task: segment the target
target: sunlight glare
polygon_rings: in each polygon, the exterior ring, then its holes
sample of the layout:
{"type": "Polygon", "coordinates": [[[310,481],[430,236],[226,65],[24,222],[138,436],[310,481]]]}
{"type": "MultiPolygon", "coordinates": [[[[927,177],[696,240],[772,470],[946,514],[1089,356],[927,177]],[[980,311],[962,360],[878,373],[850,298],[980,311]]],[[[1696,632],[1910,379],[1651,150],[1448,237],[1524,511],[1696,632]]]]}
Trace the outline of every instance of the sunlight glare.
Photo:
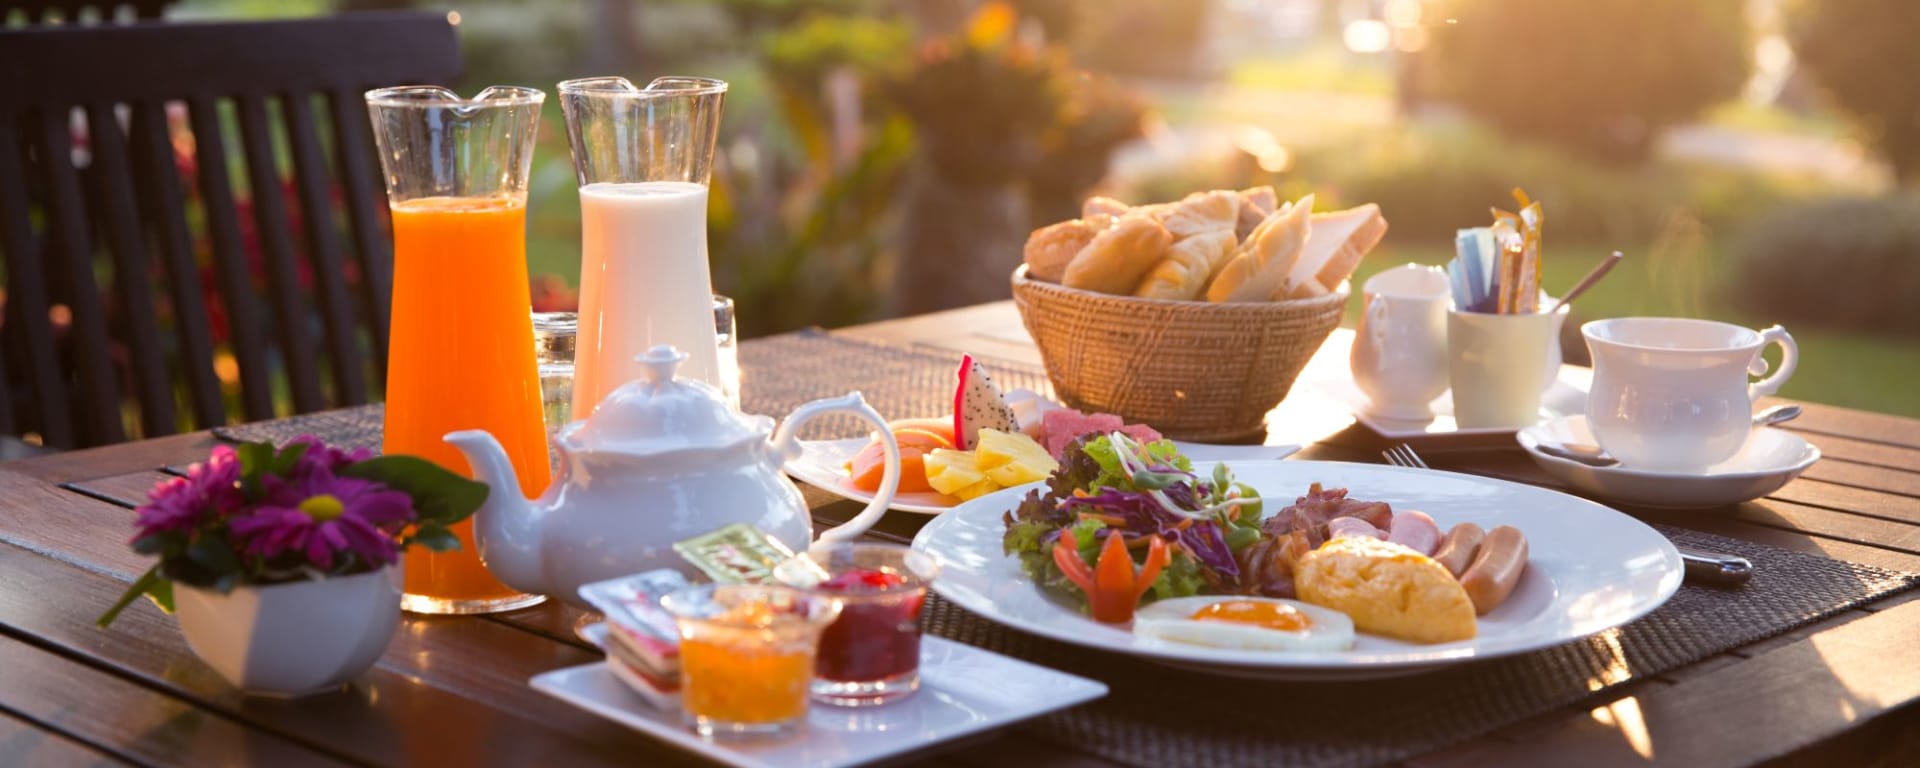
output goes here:
{"type": "Polygon", "coordinates": [[[1650,760],[1654,757],[1654,750],[1644,717],[1636,697],[1628,697],[1591,711],[1591,718],[1605,727],[1618,729],[1632,750],[1642,758],[1650,760]]]}
{"type": "Polygon", "coordinates": [[[1386,23],[1376,20],[1366,19],[1351,22],[1346,26],[1343,36],[1344,43],[1349,50],[1358,53],[1377,53],[1385,51],[1390,45],[1392,39],[1391,30],[1386,23]]]}

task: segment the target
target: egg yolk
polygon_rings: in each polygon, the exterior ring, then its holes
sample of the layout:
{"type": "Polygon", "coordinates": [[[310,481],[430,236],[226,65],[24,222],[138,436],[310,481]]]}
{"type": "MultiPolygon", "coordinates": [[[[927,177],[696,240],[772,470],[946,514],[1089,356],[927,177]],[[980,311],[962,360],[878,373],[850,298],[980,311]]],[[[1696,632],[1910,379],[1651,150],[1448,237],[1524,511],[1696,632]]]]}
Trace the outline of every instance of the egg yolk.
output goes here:
{"type": "Polygon", "coordinates": [[[1209,604],[1194,612],[1190,618],[1197,621],[1215,621],[1249,625],[1284,631],[1297,632],[1306,630],[1313,625],[1309,616],[1292,606],[1286,604],[1244,600],[1229,600],[1209,604]]]}

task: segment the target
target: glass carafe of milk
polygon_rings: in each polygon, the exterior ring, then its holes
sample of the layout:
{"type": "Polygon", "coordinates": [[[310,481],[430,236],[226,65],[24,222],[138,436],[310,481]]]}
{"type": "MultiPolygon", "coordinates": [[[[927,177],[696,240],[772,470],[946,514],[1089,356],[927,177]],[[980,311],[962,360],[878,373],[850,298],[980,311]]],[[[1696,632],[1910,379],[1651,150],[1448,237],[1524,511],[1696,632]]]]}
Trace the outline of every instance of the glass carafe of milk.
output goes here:
{"type": "Polygon", "coordinates": [[[636,358],[654,345],[670,344],[688,355],[678,375],[720,386],[706,230],[709,177],[727,82],[707,78],[664,77],[640,89],[624,78],[604,77],[562,81],[559,92],[578,180],[582,223],[582,262],[572,413],[584,419],[610,391],[642,375],[636,358]]]}

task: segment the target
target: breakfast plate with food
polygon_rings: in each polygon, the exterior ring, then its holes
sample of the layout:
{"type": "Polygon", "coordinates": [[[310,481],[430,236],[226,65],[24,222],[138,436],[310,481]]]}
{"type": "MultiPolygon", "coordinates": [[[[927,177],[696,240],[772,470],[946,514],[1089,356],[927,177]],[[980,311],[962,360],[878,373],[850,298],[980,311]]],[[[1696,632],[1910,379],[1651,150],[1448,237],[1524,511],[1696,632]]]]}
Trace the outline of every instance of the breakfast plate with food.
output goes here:
{"type": "Polygon", "coordinates": [[[933,588],[946,598],[991,620],[1051,639],[1224,674],[1281,679],[1339,679],[1393,676],[1551,647],[1633,621],[1663,604],[1682,583],[1682,561],[1672,543],[1644,523],[1598,504],[1554,491],[1476,476],[1376,465],[1307,461],[1192,462],[1168,441],[1143,443],[1117,433],[1075,440],[1045,481],[977,497],[927,523],[912,545],[941,559],[945,570],[933,588]]]}
{"type": "MultiPolygon", "coordinates": [[[[1057,459],[1074,439],[1116,430],[1148,442],[1160,440],[1162,435],[1144,424],[1130,424],[1113,414],[1087,414],[1058,404],[1026,389],[1003,394],[984,366],[970,356],[962,356],[952,415],[892,420],[888,426],[901,452],[900,485],[890,509],[925,514],[939,514],[965,501],[1011,487],[1044,479],[1058,467],[1057,459]]],[[[801,441],[802,454],[785,465],[786,471],[797,479],[837,495],[860,502],[870,501],[879,489],[884,468],[882,444],[874,436],[836,440],[801,441]]],[[[1282,459],[1299,450],[1298,446],[1220,445],[1174,441],[1184,454],[1197,460],[1282,459]]]]}

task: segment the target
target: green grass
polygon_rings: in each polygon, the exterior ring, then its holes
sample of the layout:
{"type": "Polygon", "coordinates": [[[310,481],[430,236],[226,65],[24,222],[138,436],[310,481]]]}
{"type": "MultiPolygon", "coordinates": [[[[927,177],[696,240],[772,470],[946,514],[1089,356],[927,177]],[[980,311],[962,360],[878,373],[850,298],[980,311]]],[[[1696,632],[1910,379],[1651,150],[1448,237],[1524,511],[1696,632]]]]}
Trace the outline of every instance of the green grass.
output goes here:
{"type": "Polygon", "coordinates": [[[1378,55],[1366,56],[1349,52],[1338,44],[1326,44],[1293,53],[1275,56],[1242,58],[1234,62],[1227,74],[1227,82],[1234,86],[1284,91],[1325,91],[1367,95],[1390,96],[1394,93],[1394,83],[1387,57],[1378,55]]]}
{"type": "MultiPolygon", "coordinates": [[[[1786,398],[1920,418],[1920,397],[1915,397],[1912,382],[1920,379],[1920,344],[1913,340],[1788,325],[1802,351],[1798,369],[1779,394],[1786,398]]],[[[1754,317],[1728,307],[1710,282],[1727,268],[1718,254],[1704,253],[1688,258],[1635,258],[1631,255],[1575,304],[1572,326],[1579,322],[1620,316],[1647,315],[1708,318],[1760,328],[1778,322],[1778,318],[1754,317]]],[[[1605,253],[1602,249],[1569,247],[1556,250],[1549,247],[1545,260],[1543,282],[1549,293],[1557,296],[1578,281],[1605,253]]],[[[1353,277],[1356,294],[1367,277],[1381,270],[1404,263],[1444,264],[1453,254],[1442,246],[1387,245],[1370,254],[1353,277]]],[[[1348,308],[1348,325],[1356,323],[1362,302],[1352,301],[1348,308]]],[[[1778,353],[1770,351],[1767,358],[1777,363],[1778,353]]]]}

